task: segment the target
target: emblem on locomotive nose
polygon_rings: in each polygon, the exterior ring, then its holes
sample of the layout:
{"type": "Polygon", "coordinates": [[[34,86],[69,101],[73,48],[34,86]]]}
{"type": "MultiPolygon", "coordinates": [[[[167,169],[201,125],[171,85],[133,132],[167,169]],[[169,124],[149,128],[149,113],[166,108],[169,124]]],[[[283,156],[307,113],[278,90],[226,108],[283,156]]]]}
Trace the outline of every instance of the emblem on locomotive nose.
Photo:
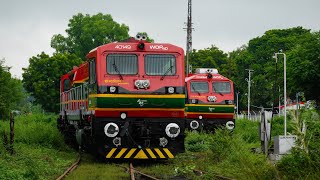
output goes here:
{"type": "Polygon", "coordinates": [[[147,100],[143,100],[139,99],[137,101],[140,106],[141,107],[145,105],[146,103],[147,105],[147,100]]]}
{"type": "Polygon", "coordinates": [[[215,110],[215,108],[213,108],[209,107],[209,111],[211,112],[215,110]]]}

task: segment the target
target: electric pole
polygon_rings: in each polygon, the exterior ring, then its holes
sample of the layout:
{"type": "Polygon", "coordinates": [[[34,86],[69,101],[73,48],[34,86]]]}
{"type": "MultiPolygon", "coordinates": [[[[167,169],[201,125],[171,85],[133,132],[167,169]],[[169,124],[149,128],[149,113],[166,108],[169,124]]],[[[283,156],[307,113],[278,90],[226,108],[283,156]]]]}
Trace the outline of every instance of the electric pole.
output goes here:
{"type": "Polygon", "coordinates": [[[248,119],[250,119],[250,95],[251,81],[251,74],[254,70],[249,69],[245,69],[248,71],[249,77],[245,79],[248,83],[248,119]]]}
{"type": "Polygon", "coordinates": [[[183,28],[187,30],[187,34],[186,49],[186,74],[187,76],[190,71],[189,67],[190,53],[192,50],[192,29],[193,31],[192,24],[192,4],[191,0],[188,0],[188,10],[187,25],[186,23],[187,27],[188,28],[183,28]]]}

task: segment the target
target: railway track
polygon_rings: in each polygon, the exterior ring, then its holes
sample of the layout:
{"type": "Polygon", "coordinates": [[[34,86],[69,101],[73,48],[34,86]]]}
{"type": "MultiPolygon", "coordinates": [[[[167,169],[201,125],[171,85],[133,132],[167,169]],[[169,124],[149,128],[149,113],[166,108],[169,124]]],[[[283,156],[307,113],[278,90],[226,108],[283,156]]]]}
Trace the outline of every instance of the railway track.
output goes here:
{"type": "Polygon", "coordinates": [[[65,171],[62,175],[57,178],[57,180],[61,180],[63,179],[70,173],[78,167],[81,161],[81,154],[79,154],[77,160],[65,171]]]}
{"type": "MultiPolygon", "coordinates": [[[[126,174],[127,172],[128,176],[128,180],[130,176],[130,179],[133,180],[139,179],[150,180],[159,180],[159,178],[147,174],[142,172],[133,166],[134,162],[130,162],[126,167],[126,165],[122,165],[117,162],[113,162],[115,163],[110,163],[114,166],[120,167],[124,170],[123,173],[126,174]]],[[[57,180],[61,180],[66,178],[67,175],[71,173],[79,166],[82,159],[81,153],[79,153],[77,160],[68,168],[67,169],[62,175],[57,178],[57,180]]],[[[197,169],[193,169],[193,173],[198,176],[203,176],[203,175],[208,173],[208,172],[197,169]]],[[[233,178],[227,177],[221,175],[215,174],[212,175],[216,178],[214,179],[227,180],[233,180],[233,178]]],[[[185,177],[180,177],[180,179],[188,179],[185,177]]],[[[71,177],[72,180],[74,178],[78,176],[73,176],[73,178],[71,177]]],[[[136,165],[138,165],[137,162],[135,162],[136,165]]],[[[84,163],[86,163],[85,161],[84,159],[84,163]]],[[[102,177],[104,177],[103,174],[102,177]]]]}
{"type": "MultiPolygon", "coordinates": [[[[138,170],[133,167],[133,162],[130,162],[129,165],[129,167],[123,166],[119,164],[115,163],[114,165],[120,167],[124,169],[129,173],[130,177],[131,180],[142,179],[159,180],[159,179],[150,175],[144,173],[138,170]]],[[[80,165],[81,159],[81,153],[79,153],[77,160],[69,167],[65,170],[63,174],[58,177],[57,180],[61,180],[66,178],[67,175],[71,173],[80,165]]]]}

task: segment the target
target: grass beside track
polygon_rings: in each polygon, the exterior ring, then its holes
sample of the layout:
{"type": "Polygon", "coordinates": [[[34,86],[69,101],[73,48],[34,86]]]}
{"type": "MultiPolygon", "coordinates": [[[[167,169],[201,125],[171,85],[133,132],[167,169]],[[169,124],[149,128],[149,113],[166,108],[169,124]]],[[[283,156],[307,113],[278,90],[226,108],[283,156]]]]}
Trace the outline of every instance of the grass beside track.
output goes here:
{"type": "Polygon", "coordinates": [[[0,162],[0,179],[57,179],[58,175],[63,173],[66,168],[75,161],[76,157],[76,153],[72,151],[57,151],[57,150],[37,145],[28,145],[20,143],[15,144],[15,155],[10,155],[2,150],[1,149],[0,162]]]}
{"type": "Polygon", "coordinates": [[[15,131],[14,154],[11,156],[7,150],[8,145],[5,144],[4,133],[5,131],[9,138],[9,121],[0,121],[0,179],[54,179],[64,172],[66,168],[72,164],[77,159],[77,153],[73,150],[67,147],[64,143],[63,138],[56,128],[55,115],[34,114],[30,115],[20,116],[15,118],[15,131]]]}
{"type": "Polygon", "coordinates": [[[74,180],[104,180],[108,179],[113,180],[130,179],[130,177],[129,172],[126,172],[126,169],[118,166],[116,164],[129,168],[129,163],[113,163],[97,162],[96,158],[88,154],[83,154],[82,156],[80,165],[76,168],[73,172],[66,176],[66,179],[74,180]]]}
{"type": "MultiPolygon", "coordinates": [[[[236,129],[231,133],[227,130],[219,129],[213,134],[188,132],[185,141],[186,152],[178,155],[173,159],[166,161],[150,161],[146,163],[134,163],[134,168],[146,174],[162,179],[220,179],[215,175],[227,177],[234,179],[317,179],[320,175],[320,144],[319,140],[320,134],[320,116],[312,112],[301,113],[301,118],[306,120],[307,134],[299,134],[307,143],[305,148],[295,148],[290,155],[285,156],[282,160],[276,163],[275,165],[268,161],[266,156],[259,151],[260,145],[260,140],[258,132],[259,123],[246,120],[236,120],[236,129]],[[200,176],[196,175],[193,170],[199,170],[205,172],[200,176]]],[[[0,145],[0,179],[54,179],[61,175],[77,158],[77,153],[66,146],[63,141],[61,134],[57,131],[54,116],[39,115],[21,116],[16,119],[15,143],[14,147],[15,151],[14,155],[10,156],[2,142],[0,145]]],[[[129,163],[113,163],[98,162],[90,155],[84,155],[80,166],[73,172],[67,176],[67,179],[129,179],[129,173],[115,164],[121,165],[125,167],[129,167],[129,163]]],[[[283,118],[275,118],[272,123],[272,136],[283,134],[283,118]]],[[[288,120],[288,125],[287,129],[288,133],[295,133],[300,129],[299,124],[290,117],[288,120]]],[[[1,141],[4,128],[9,136],[9,121],[4,122],[0,121],[0,129],[1,141]]]]}

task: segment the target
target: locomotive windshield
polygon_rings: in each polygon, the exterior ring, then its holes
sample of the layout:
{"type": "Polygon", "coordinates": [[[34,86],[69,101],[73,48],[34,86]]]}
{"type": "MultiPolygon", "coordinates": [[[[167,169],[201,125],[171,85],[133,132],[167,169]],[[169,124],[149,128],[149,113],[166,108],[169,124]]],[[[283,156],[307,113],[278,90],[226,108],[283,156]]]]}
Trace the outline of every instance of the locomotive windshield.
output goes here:
{"type": "Polygon", "coordinates": [[[191,90],[191,92],[200,93],[208,93],[209,91],[209,87],[207,82],[190,82],[191,90]]]}
{"type": "Polygon", "coordinates": [[[223,94],[230,93],[231,91],[231,87],[229,82],[213,82],[212,87],[213,85],[213,91],[217,93],[221,93],[223,94]]]}
{"type": "Polygon", "coordinates": [[[129,74],[137,74],[138,72],[138,59],[137,55],[129,54],[109,54],[106,59],[107,59],[107,73],[110,74],[128,75],[129,74]]]}
{"type": "Polygon", "coordinates": [[[175,75],[176,73],[176,59],[174,55],[156,54],[150,54],[145,56],[145,73],[148,75],[163,75],[161,76],[168,75],[175,75]]]}

